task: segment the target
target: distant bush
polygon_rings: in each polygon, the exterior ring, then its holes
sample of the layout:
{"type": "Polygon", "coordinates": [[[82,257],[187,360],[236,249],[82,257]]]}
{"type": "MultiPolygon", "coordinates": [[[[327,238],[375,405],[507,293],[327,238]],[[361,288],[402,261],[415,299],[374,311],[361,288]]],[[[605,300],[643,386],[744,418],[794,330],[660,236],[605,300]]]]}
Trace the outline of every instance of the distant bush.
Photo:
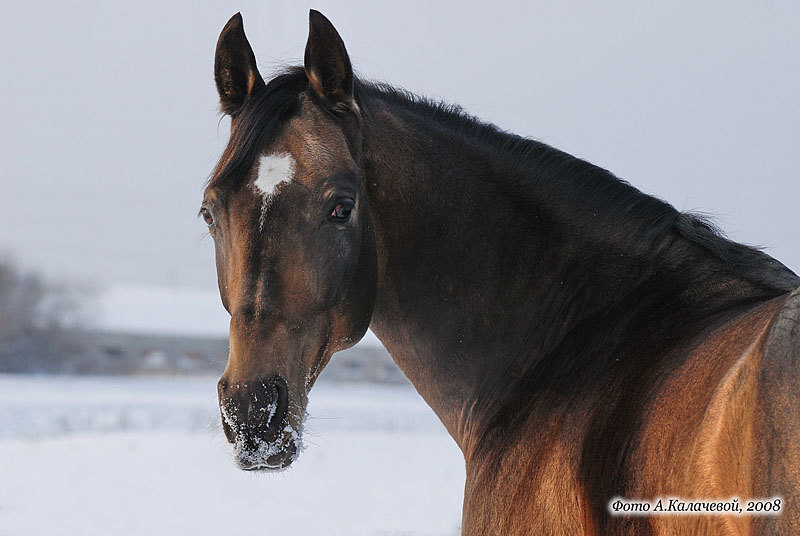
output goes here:
{"type": "Polygon", "coordinates": [[[52,369],[47,363],[58,359],[63,347],[68,342],[67,331],[80,323],[80,309],[74,292],[65,286],[48,283],[38,274],[21,270],[12,261],[0,259],[0,371],[31,371],[52,369]]]}

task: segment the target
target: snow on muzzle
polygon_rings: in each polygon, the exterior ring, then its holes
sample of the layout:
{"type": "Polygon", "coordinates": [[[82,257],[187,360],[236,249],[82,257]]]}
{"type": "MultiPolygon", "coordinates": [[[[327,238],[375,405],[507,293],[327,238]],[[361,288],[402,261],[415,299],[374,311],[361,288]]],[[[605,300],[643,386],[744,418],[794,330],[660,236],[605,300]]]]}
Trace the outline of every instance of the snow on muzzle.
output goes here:
{"type": "Polygon", "coordinates": [[[302,449],[301,432],[290,423],[289,402],[289,394],[286,381],[280,375],[250,382],[229,383],[224,377],[218,382],[218,390],[223,430],[227,439],[232,445],[232,454],[237,465],[243,470],[274,470],[286,467],[294,461],[302,449]]]}

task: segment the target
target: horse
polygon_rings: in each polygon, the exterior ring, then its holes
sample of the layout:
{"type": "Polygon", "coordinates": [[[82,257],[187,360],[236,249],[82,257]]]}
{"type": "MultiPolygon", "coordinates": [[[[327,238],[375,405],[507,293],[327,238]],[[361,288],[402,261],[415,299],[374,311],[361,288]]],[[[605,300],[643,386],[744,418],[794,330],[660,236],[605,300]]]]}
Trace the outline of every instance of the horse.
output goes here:
{"type": "Polygon", "coordinates": [[[217,388],[223,429],[241,469],[271,471],[287,467],[299,456],[308,393],[334,353],[354,345],[370,327],[464,453],[466,475],[462,523],[463,535],[566,534],[800,534],[800,277],[758,249],[730,241],[705,218],[678,210],[594,165],[539,142],[503,131],[454,107],[356,77],[342,38],[329,20],[312,9],[303,63],[266,80],[261,75],[238,13],[227,22],[217,41],[213,71],[223,113],[231,118],[230,140],[206,186],[200,212],[214,241],[219,292],[230,317],[230,352],[217,388]],[[681,515],[638,515],[662,498],[691,506],[681,515]],[[751,500],[771,515],[751,515],[751,500]],[[705,503],[705,515],[690,508],[705,503]]]}

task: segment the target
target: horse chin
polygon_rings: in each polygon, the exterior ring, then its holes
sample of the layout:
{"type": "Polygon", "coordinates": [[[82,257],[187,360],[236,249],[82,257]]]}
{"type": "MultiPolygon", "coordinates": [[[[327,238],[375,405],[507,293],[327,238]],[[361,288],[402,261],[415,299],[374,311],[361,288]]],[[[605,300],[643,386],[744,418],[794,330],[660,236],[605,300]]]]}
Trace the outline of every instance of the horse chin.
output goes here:
{"type": "Polygon", "coordinates": [[[249,471],[275,472],[288,468],[299,456],[304,447],[302,441],[302,430],[297,430],[287,423],[281,436],[270,442],[264,441],[257,441],[254,449],[252,444],[248,445],[243,441],[236,441],[232,446],[232,456],[237,467],[243,470],[249,471]]]}

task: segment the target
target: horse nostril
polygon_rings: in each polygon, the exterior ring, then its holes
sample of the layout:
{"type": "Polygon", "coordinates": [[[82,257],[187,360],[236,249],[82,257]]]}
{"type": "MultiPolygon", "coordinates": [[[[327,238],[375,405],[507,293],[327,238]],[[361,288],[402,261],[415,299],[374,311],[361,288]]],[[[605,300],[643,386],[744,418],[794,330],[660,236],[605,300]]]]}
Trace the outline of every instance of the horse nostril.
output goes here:
{"type": "Polygon", "coordinates": [[[249,432],[253,437],[266,441],[270,441],[279,435],[284,427],[284,423],[288,410],[288,389],[284,380],[278,376],[256,382],[250,393],[250,403],[247,417],[249,432]]]}

